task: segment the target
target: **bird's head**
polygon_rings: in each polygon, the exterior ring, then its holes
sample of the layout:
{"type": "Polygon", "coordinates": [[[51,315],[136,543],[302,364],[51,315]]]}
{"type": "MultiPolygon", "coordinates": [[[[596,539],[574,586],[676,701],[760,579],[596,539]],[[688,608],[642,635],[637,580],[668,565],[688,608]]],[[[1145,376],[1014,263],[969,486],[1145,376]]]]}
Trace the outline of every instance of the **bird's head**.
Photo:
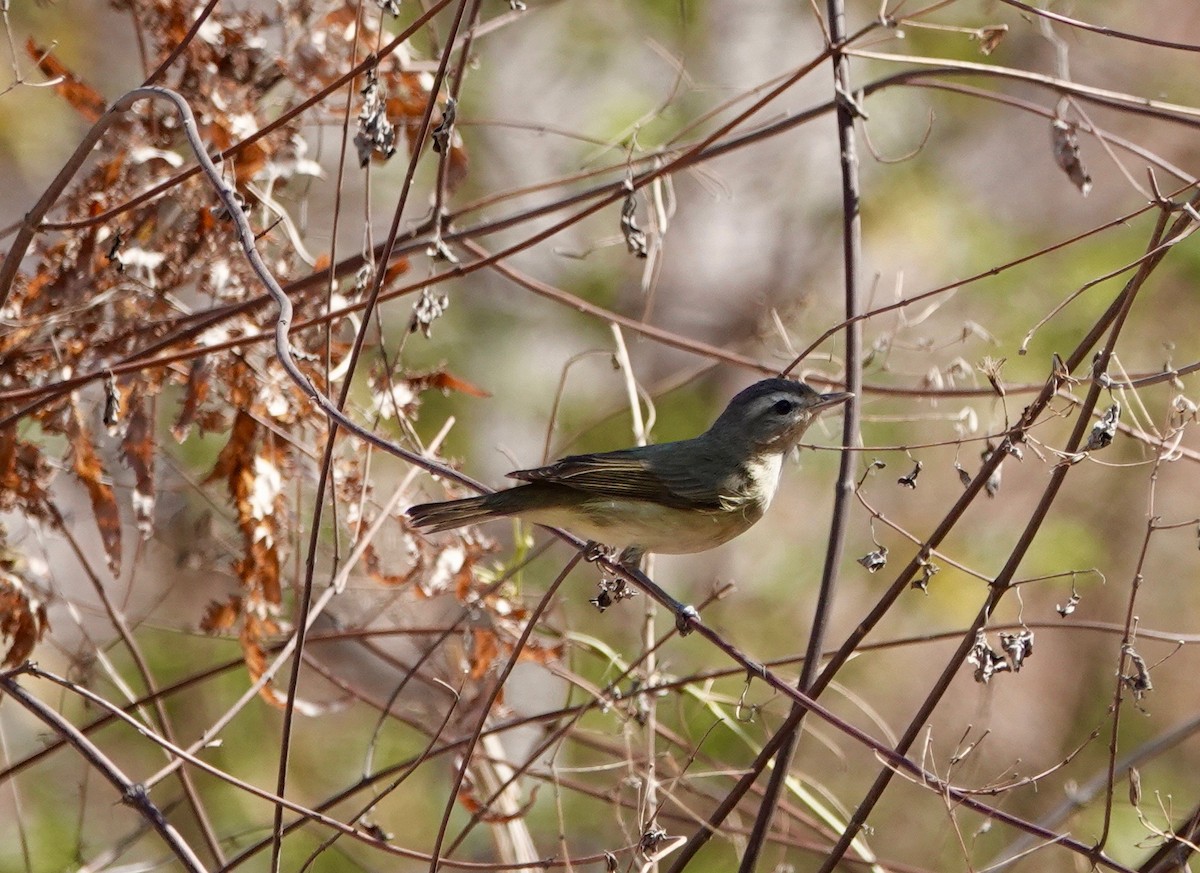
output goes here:
{"type": "Polygon", "coordinates": [[[781,378],[772,378],[753,384],[736,395],[708,432],[726,444],[746,447],[749,453],[789,451],[796,445],[809,425],[821,411],[851,399],[853,395],[847,392],[820,393],[802,382],[781,378]]]}

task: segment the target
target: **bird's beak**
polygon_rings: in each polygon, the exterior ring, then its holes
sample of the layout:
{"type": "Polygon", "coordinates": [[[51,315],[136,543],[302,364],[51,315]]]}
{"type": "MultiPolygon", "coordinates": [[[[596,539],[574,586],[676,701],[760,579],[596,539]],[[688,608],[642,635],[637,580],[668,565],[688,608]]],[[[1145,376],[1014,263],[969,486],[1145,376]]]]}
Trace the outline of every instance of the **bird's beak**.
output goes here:
{"type": "Polygon", "coordinates": [[[832,392],[819,395],[819,400],[809,409],[812,411],[818,411],[847,401],[854,397],[854,394],[850,392],[832,392]]]}

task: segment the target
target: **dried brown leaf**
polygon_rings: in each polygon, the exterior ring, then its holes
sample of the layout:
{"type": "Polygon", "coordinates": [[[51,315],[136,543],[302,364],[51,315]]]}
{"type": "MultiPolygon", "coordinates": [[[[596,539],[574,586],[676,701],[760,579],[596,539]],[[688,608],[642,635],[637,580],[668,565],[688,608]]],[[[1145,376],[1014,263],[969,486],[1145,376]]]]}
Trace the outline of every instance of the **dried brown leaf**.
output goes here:
{"type": "Polygon", "coordinates": [[[1055,118],[1052,122],[1051,132],[1053,153],[1057,164],[1067,175],[1083,196],[1087,196],[1092,186],[1092,180],[1081,161],[1076,125],[1060,118],[1055,118]]]}
{"type": "MultiPolygon", "coordinates": [[[[514,643],[501,637],[492,629],[474,628],[472,632],[470,679],[477,680],[485,677],[498,658],[510,656],[514,649],[514,643]]],[[[523,646],[517,660],[545,665],[560,662],[566,649],[559,643],[540,643],[535,640],[530,640],[523,646]]],[[[514,634],[510,639],[516,639],[515,630],[511,627],[504,627],[505,637],[514,634]]],[[[516,625],[511,622],[504,622],[503,625],[516,625]]]]}
{"type": "Polygon", "coordinates": [[[107,102],[100,94],[80,79],[60,61],[50,53],[50,49],[39,46],[30,38],[26,44],[27,53],[37,64],[40,71],[51,80],[56,80],[52,89],[89,122],[96,122],[106,110],[107,102]]]}
{"type": "Polygon", "coordinates": [[[467,603],[470,599],[475,576],[473,570],[473,566],[478,557],[473,550],[464,550],[464,562],[454,576],[455,596],[460,603],[467,603]]]}
{"type": "Polygon", "coordinates": [[[386,86],[388,94],[385,104],[388,117],[394,119],[401,119],[409,134],[410,146],[413,136],[419,128],[420,122],[424,115],[429,96],[429,92],[422,82],[422,77],[418,73],[393,70],[381,71],[380,80],[386,86]]]}
{"type": "Polygon", "coordinates": [[[497,636],[493,631],[482,628],[473,628],[472,633],[472,639],[470,679],[475,680],[483,678],[500,653],[500,646],[497,636]]]}
{"type": "Polygon", "coordinates": [[[153,431],[145,399],[140,388],[134,388],[127,402],[127,429],[122,441],[122,452],[125,463],[134,472],[135,486],[131,497],[138,528],[144,539],[148,539],[153,530],[153,519],[156,500],[156,490],[154,478],[154,448],[153,431]]]}
{"type": "MultiPolygon", "coordinates": [[[[265,644],[270,636],[274,636],[280,632],[279,624],[272,619],[259,617],[254,611],[248,610],[244,613],[242,628],[239,638],[243,651],[243,657],[252,681],[256,682],[265,674],[267,667],[267,655],[265,644]]],[[[288,706],[287,696],[279,692],[271,681],[266,681],[260,691],[260,695],[269,705],[282,710],[288,706]]],[[[327,711],[329,707],[316,704],[296,697],[293,702],[296,711],[306,716],[317,716],[327,711]]]]}
{"type": "Polygon", "coordinates": [[[227,632],[233,629],[241,613],[242,599],[239,595],[233,595],[224,601],[214,601],[210,602],[200,623],[200,630],[205,633],[214,634],[227,632]]]}
{"type": "MultiPolygon", "coordinates": [[[[266,139],[260,139],[239,148],[234,166],[234,175],[239,187],[249,181],[264,168],[271,154],[268,148],[266,139]]],[[[211,123],[201,129],[206,140],[222,150],[230,149],[241,141],[241,137],[237,136],[223,123],[214,119],[211,123]]]]}
{"type": "MultiPolygon", "coordinates": [[[[21,288],[24,307],[37,301],[42,296],[42,292],[48,288],[53,283],[55,276],[46,266],[47,262],[43,260],[37,271],[21,288]]],[[[5,348],[1,344],[0,348],[5,348]]]]}
{"type": "Polygon", "coordinates": [[[420,391],[433,388],[446,392],[454,391],[478,398],[486,398],[492,396],[489,392],[471,383],[444,370],[407,377],[407,381],[415,391],[420,391]]]}
{"type": "Polygon", "coordinates": [[[229,439],[219,454],[213,469],[204,481],[209,483],[223,479],[230,483],[232,491],[233,478],[237,472],[252,464],[252,452],[258,433],[258,422],[244,410],[239,409],[230,433],[229,439]]]}
{"type": "Polygon", "coordinates": [[[260,425],[248,412],[239,409],[226,445],[219,454],[214,468],[205,481],[225,480],[234,505],[238,527],[242,535],[243,553],[233,564],[233,569],[252,603],[263,603],[277,606],[281,600],[279,542],[277,514],[282,478],[280,471],[281,455],[269,446],[256,453],[260,425]]]}
{"type": "MultiPolygon", "coordinates": [[[[97,183],[104,190],[114,187],[118,182],[125,167],[128,153],[121,150],[98,168],[99,172],[97,183]]],[[[91,214],[97,215],[104,210],[103,204],[97,202],[90,205],[91,214]]]]}
{"type": "Polygon", "coordinates": [[[188,374],[186,388],[179,414],[172,428],[172,434],[177,442],[183,442],[192,424],[196,420],[197,412],[206,399],[210,389],[210,368],[208,356],[202,356],[193,360],[188,374]]]}
{"type": "Polygon", "coordinates": [[[560,662],[566,649],[563,644],[546,645],[530,642],[522,649],[519,660],[532,662],[545,665],[560,662]]]}
{"type": "Polygon", "coordinates": [[[0,509],[11,509],[10,500],[3,495],[15,496],[18,477],[16,466],[18,441],[15,426],[0,429],[0,509]]]}
{"type": "Polygon", "coordinates": [[[379,584],[390,587],[394,587],[407,584],[413,577],[419,566],[415,564],[406,574],[390,574],[383,572],[381,560],[373,544],[367,543],[363,549],[363,558],[369,577],[379,584]]]}
{"type": "MultiPolygon", "coordinates": [[[[274,623],[260,618],[252,612],[248,611],[243,614],[243,622],[239,638],[243,653],[243,658],[252,682],[257,682],[265,672],[267,664],[267,657],[263,646],[264,636],[274,630],[274,623]]],[[[282,708],[280,697],[269,681],[263,687],[260,694],[269,704],[278,708],[282,708]]]]}
{"type": "Polygon", "coordinates": [[[480,821],[490,824],[505,824],[525,817],[536,801],[537,789],[535,785],[529,797],[517,810],[510,814],[491,811],[479,800],[474,784],[469,780],[464,780],[463,784],[458,793],[458,800],[465,810],[474,816],[478,816],[480,821]]]}
{"type": "Polygon", "coordinates": [[[93,446],[92,437],[77,403],[72,399],[67,429],[71,447],[73,472],[88,492],[96,522],[107,557],[110,570],[114,576],[119,575],[121,564],[121,535],[119,511],[113,489],[104,479],[103,465],[93,446]]]}
{"type": "Polygon", "coordinates": [[[359,13],[351,3],[344,3],[343,5],[327,13],[324,18],[322,24],[334,30],[346,30],[357,26],[359,13]]]}
{"type": "Polygon", "coordinates": [[[384,287],[387,287],[403,274],[407,273],[410,268],[411,262],[407,257],[399,257],[390,264],[385,272],[384,283],[384,287]]]}
{"type": "Polygon", "coordinates": [[[991,54],[999,45],[1007,34],[1009,29],[1007,24],[985,26],[979,29],[973,38],[978,39],[980,52],[986,56],[991,54]]]}
{"type": "Polygon", "coordinates": [[[40,449],[32,443],[18,440],[15,425],[0,430],[0,511],[8,511],[18,507],[27,514],[41,518],[46,518],[46,491],[51,475],[51,469],[40,449]]]}
{"type": "MultiPolygon", "coordinates": [[[[279,554],[274,544],[273,537],[265,537],[249,543],[245,554],[234,562],[234,570],[245,590],[253,593],[267,603],[277,606],[281,602],[280,568],[279,554]]],[[[249,525],[243,524],[239,518],[239,524],[243,527],[244,538],[249,525]]]]}
{"type": "MultiPolygon", "coordinates": [[[[0,364],[11,353],[22,353],[25,342],[39,332],[39,327],[35,324],[6,326],[4,332],[0,333],[0,364]]],[[[32,287],[32,280],[26,288],[32,287]]]]}
{"type": "Polygon", "coordinates": [[[11,668],[24,663],[50,627],[44,605],[30,594],[28,587],[18,574],[0,566],[0,642],[10,642],[0,667],[11,668]]]}
{"type": "Polygon", "coordinates": [[[459,802],[467,812],[474,816],[479,814],[482,811],[483,807],[477,796],[473,785],[465,779],[458,793],[457,798],[459,802]]]}
{"type": "Polygon", "coordinates": [[[448,192],[453,193],[469,174],[470,162],[465,147],[459,144],[453,144],[449,150],[446,180],[446,185],[448,192]]]}

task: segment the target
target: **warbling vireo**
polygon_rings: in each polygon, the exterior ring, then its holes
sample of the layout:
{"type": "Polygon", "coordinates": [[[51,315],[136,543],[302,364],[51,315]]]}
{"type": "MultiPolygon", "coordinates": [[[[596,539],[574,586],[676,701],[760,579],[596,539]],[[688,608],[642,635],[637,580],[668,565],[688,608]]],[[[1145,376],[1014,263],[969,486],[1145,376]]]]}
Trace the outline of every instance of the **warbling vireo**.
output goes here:
{"type": "Polygon", "coordinates": [[[612,547],[623,547],[619,562],[634,568],[644,553],[684,554],[708,550],[741,534],[761,518],[777,490],[783,456],[792,450],[820,411],[848,400],[854,395],[844,392],[821,394],[801,382],[772,377],[740,391],[708,430],[692,439],[602,453],[568,456],[546,467],[512,472],[508,476],[528,483],[477,497],[412,506],[406,513],[414,525],[430,533],[514,515],[535,523],[559,527],[612,547]]]}

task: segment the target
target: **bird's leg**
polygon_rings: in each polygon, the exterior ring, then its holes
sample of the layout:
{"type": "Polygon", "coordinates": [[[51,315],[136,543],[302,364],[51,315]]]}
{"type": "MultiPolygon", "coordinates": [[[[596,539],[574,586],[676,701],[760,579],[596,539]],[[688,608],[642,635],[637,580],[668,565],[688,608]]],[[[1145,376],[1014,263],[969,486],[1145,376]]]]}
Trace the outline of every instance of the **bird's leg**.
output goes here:
{"type": "Polygon", "coordinates": [[[639,547],[633,546],[629,546],[620,552],[617,563],[628,570],[635,571],[640,571],[642,560],[645,554],[645,550],[639,547]]]}
{"type": "MultiPolygon", "coordinates": [[[[642,566],[645,555],[645,550],[637,546],[628,546],[622,550],[616,558],[616,563],[627,571],[645,578],[642,572],[642,566]]],[[[625,579],[617,575],[612,581],[611,596],[615,602],[635,596],[636,592],[629,588],[625,579]]]]}
{"type": "MultiPolygon", "coordinates": [[[[654,592],[665,602],[674,615],[676,628],[682,637],[692,632],[694,624],[699,623],[699,613],[694,607],[672,598],[641,571],[641,563],[646,550],[635,546],[630,546],[623,549],[615,561],[625,570],[638,578],[641,583],[654,592]]],[[[624,579],[618,576],[614,579],[602,578],[599,584],[600,593],[589,601],[602,613],[612,604],[636,595],[624,579]]],[[[585,561],[594,562],[612,555],[612,550],[594,541],[589,541],[584,550],[585,561]]]]}
{"type": "Polygon", "coordinates": [[[594,563],[606,558],[610,557],[615,553],[612,548],[594,540],[589,540],[584,546],[582,552],[584,561],[590,563],[594,563]]]}

